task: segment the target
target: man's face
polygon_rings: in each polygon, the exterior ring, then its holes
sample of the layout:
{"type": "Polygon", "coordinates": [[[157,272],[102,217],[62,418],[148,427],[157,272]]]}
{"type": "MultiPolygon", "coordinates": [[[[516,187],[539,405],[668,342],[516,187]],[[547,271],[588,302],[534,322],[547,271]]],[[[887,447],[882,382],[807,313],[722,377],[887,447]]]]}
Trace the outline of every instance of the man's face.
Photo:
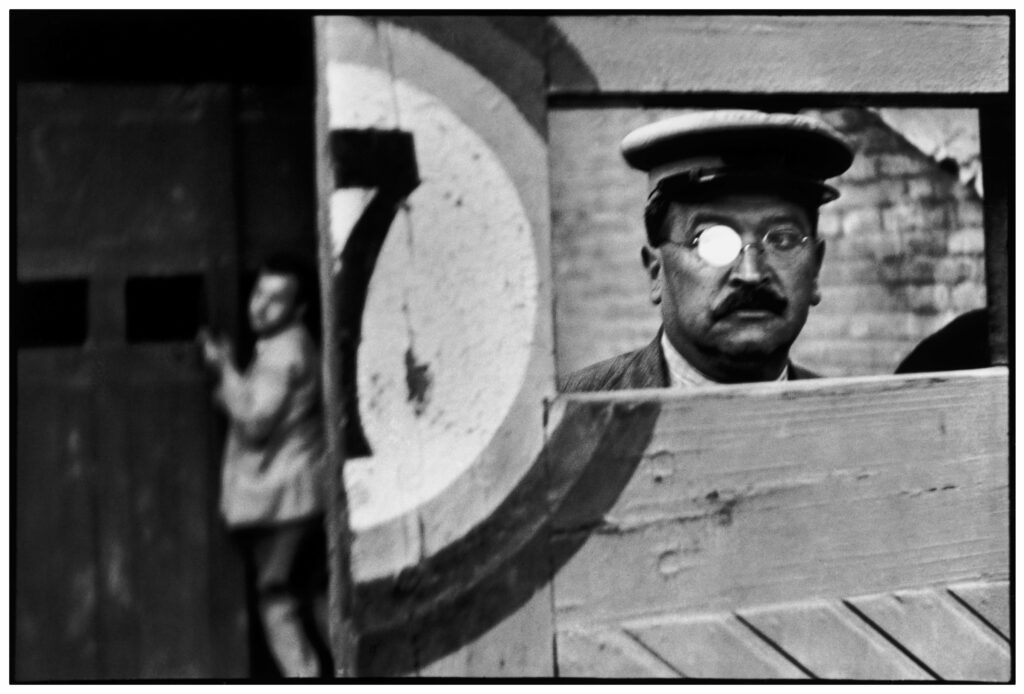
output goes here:
{"type": "Polygon", "coordinates": [[[673,345],[695,366],[718,381],[770,379],[782,369],[790,347],[804,325],[810,306],[819,303],[817,280],[825,244],[816,238],[806,213],[799,205],[774,194],[727,194],[702,203],[671,203],[664,222],[662,238],[672,242],[644,250],[643,256],[651,281],[651,299],[660,304],[665,330],[673,345]],[[735,259],[720,266],[707,262],[689,242],[704,230],[723,224],[737,232],[744,247],[735,259]],[[794,252],[779,253],[760,243],[766,232],[785,228],[797,230],[811,238],[794,252]]]}
{"type": "Polygon", "coordinates": [[[251,294],[249,302],[249,317],[252,330],[259,336],[264,337],[272,335],[289,326],[301,317],[303,308],[295,303],[298,286],[296,278],[290,275],[283,274],[261,273],[251,294]]]}

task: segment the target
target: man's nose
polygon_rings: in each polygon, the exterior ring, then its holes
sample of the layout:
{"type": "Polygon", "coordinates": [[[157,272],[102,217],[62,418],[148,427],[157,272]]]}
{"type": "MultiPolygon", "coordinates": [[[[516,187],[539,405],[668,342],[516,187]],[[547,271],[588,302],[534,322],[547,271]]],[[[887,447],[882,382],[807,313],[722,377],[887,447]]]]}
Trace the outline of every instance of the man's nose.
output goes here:
{"type": "Polygon", "coordinates": [[[764,261],[764,251],[760,244],[754,243],[746,243],[742,247],[737,261],[731,274],[731,280],[739,283],[752,284],[760,284],[766,280],[766,275],[764,261]]]}

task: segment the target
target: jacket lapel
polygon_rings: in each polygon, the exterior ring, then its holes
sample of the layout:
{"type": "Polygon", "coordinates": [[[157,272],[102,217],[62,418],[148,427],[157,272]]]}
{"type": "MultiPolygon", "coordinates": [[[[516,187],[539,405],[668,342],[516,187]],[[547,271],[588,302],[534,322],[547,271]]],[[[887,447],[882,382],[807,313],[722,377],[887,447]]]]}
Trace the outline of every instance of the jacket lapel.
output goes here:
{"type": "Polygon", "coordinates": [[[661,331],[659,331],[654,340],[645,347],[635,353],[623,374],[621,387],[630,389],[649,388],[662,388],[670,386],[667,369],[661,350],[660,341],[661,331]]]}

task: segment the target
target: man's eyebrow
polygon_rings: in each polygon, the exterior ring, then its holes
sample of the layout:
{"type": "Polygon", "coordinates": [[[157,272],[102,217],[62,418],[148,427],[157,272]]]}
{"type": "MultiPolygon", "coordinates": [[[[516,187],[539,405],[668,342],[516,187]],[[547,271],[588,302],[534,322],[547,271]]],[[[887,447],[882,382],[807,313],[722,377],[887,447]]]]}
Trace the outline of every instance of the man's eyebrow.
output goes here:
{"type": "MultiPolygon", "coordinates": [[[[733,214],[727,211],[699,210],[691,213],[687,225],[689,231],[703,223],[720,223],[732,226],[742,223],[738,219],[740,215],[733,214]]],[[[771,212],[757,223],[761,227],[782,222],[802,225],[807,222],[797,211],[781,209],[771,212]]]]}
{"type": "Polygon", "coordinates": [[[702,210],[693,213],[690,219],[690,223],[695,225],[704,222],[734,223],[734,217],[726,212],[721,212],[702,210]]]}
{"type": "Polygon", "coordinates": [[[795,212],[784,211],[773,214],[767,216],[764,221],[767,223],[772,223],[781,221],[790,222],[788,221],[796,222],[800,222],[804,221],[801,215],[795,212]]]}

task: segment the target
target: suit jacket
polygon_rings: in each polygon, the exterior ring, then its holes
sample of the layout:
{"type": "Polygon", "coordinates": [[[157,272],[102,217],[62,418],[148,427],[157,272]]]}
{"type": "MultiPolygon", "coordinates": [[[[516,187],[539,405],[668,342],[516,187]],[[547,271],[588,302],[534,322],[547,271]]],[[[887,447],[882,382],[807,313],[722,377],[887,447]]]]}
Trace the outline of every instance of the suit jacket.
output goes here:
{"type": "MultiPolygon", "coordinates": [[[[660,341],[661,331],[653,341],[643,348],[602,361],[572,373],[566,379],[562,388],[563,392],[605,391],[648,388],[665,388],[670,386],[671,382],[667,367],[661,350],[660,341]]],[[[790,362],[789,367],[789,380],[819,378],[817,374],[790,362]]]]}

